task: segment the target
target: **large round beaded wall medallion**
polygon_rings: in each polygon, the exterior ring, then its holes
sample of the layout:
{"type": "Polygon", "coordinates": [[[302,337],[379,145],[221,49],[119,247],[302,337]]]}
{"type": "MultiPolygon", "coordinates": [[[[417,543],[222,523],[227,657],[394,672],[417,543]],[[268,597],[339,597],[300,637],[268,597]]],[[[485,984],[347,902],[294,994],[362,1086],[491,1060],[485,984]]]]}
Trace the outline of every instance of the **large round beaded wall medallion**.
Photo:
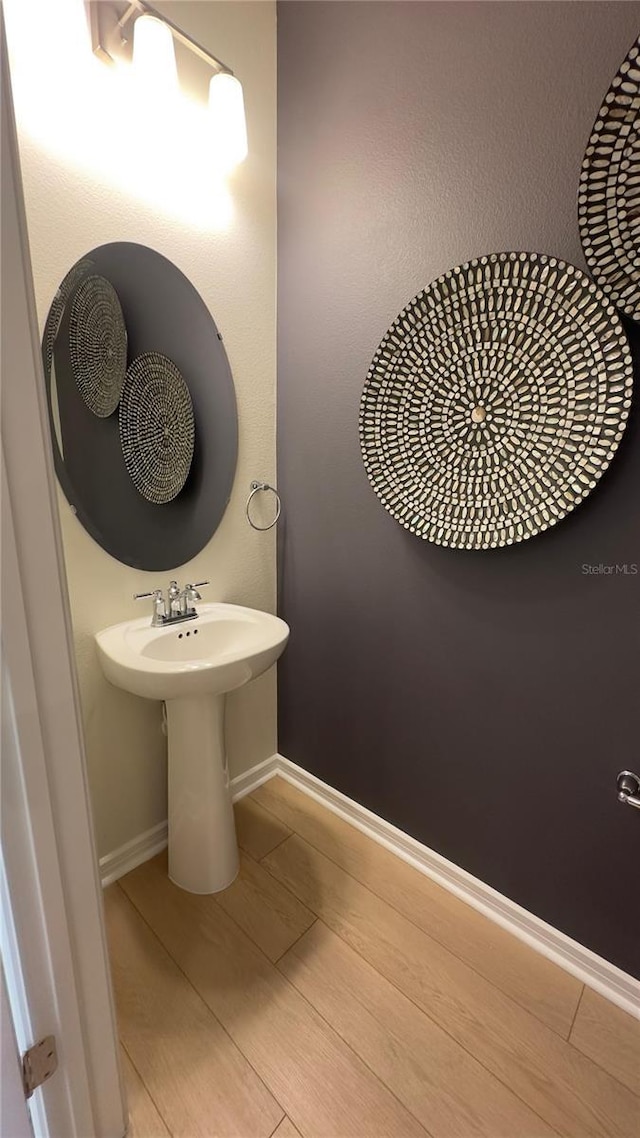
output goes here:
{"type": "Polygon", "coordinates": [[[81,396],[86,405],[97,417],[106,418],[114,412],[119,402],[127,366],[127,336],[124,318],[117,294],[112,284],[102,276],[94,274],[87,277],[77,288],[71,306],[69,329],[69,349],[74,378],[81,396]]]}
{"type": "Polygon", "coordinates": [[[636,321],[640,321],[640,37],[629,52],[613,81],[596,119],[582,165],[578,199],[579,226],[585,259],[599,285],[617,307],[636,321]]]}
{"type": "Polygon", "coordinates": [[[624,331],[614,309],[600,289],[575,267],[544,254],[511,252],[489,255],[450,270],[413,299],[397,318],[378,347],[366,379],[360,407],[360,439],[365,468],[373,488],[387,510],[405,529],[437,544],[462,549],[489,549],[523,541],[557,523],[588,495],[610,463],[623,434],[631,402],[632,362],[624,331]]]}
{"type": "Polygon", "coordinates": [[[189,390],[179,370],[171,360],[159,353],[147,352],[137,357],[129,367],[123,389],[119,415],[120,438],[126,467],[130,477],[140,494],[152,503],[163,504],[173,500],[181,491],[188,477],[194,453],[194,414],[189,390]]]}

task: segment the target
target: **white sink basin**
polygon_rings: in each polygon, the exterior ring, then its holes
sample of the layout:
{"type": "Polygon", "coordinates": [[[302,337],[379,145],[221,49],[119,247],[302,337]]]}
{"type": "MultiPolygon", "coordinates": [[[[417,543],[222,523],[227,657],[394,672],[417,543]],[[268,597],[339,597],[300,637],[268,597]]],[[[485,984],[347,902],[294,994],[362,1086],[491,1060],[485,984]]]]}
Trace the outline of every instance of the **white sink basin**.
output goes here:
{"type": "Polygon", "coordinates": [[[207,694],[221,694],[232,690],[257,677],[276,661],[286,645],[289,633],[288,625],[276,616],[256,610],[230,604],[214,603],[198,605],[198,618],[173,625],[153,628],[148,616],[112,626],[95,635],[104,674],[113,684],[139,696],[160,700],[207,694]]]}
{"type": "Polygon", "coordinates": [[[118,624],[97,633],[95,638],[104,675],[115,685],[138,696],[166,702],[168,737],[168,791],[169,877],[178,885],[193,893],[212,893],[227,888],[238,872],[238,855],[224,735],[225,694],[259,676],[277,660],[285,646],[290,632],[286,623],[273,615],[228,603],[199,604],[197,618],[154,629],[149,616],[118,624]]]}

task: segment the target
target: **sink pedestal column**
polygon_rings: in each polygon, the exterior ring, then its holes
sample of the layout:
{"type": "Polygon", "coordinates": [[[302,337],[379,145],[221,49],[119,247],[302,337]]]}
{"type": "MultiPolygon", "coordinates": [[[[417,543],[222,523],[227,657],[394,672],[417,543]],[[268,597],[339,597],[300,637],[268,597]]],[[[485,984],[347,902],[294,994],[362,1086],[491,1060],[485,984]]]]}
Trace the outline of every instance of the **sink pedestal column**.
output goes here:
{"type": "Polygon", "coordinates": [[[204,894],[217,892],[227,887],[237,875],[239,863],[226,754],[224,728],[225,695],[207,695],[166,701],[168,733],[168,829],[169,877],[177,885],[190,892],[204,894]]]}

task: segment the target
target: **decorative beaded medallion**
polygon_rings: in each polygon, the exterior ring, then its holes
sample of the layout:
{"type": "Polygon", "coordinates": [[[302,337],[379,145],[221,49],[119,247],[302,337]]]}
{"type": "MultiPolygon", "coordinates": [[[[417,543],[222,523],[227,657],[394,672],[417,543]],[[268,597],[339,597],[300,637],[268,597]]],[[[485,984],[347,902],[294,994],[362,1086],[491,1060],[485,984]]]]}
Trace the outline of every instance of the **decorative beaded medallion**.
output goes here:
{"type": "Polygon", "coordinates": [[[87,258],[78,262],[66,275],[60,285],[52,301],[45,326],[43,336],[42,352],[46,375],[50,375],[53,361],[53,355],[54,347],[66,306],[76,284],[82,276],[93,268],[92,262],[87,258]]]}
{"type": "Polygon", "coordinates": [[[72,299],[69,327],[69,346],[73,375],[79,391],[87,407],[98,417],[105,418],[112,414],[118,405],[126,371],[127,351],[127,335],[123,314],[117,294],[110,282],[101,276],[95,274],[87,277],[78,287],[72,299]]]}
{"type": "Polygon", "coordinates": [[[581,240],[586,261],[598,284],[617,307],[636,321],[640,321],[640,37],[629,52],[612,83],[596,119],[582,165],[578,198],[578,212],[581,240]]]}
{"type": "Polygon", "coordinates": [[[149,352],[136,357],[127,372],[120,405],[119,424],[121,445],[127,470],[139,493],[149,501],[158,504],[168,503],[180,493],[188,477],[193,457],[195,437],[193,407],[188,387],[175,364],[161,353],[149,352]]]}
{"type": "Polygon", "coordinates": [[[382,504],[405,529],[437,544],[466,549],[487,549],[522,541],[557,523],[589,494],[608,466],[622,437],[631,403],[632,363],[625,335],[615,310],[604,295],[578,268],[544,254],[510,252],[489,255],[450,270],[413,299],[396,319],[376,351],[365,384],[360,407],[360,441],[367,475],[382,504]]]}

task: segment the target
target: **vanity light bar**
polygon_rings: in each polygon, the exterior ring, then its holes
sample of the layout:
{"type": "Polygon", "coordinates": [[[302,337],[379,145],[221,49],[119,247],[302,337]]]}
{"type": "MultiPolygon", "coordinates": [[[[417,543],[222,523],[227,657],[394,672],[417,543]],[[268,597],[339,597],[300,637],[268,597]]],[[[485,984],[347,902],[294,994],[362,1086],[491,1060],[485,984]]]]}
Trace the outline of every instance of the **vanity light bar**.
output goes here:
{"type": "Polygon", "coordinates": [[[169,19],[143,0],[133,0],[126,4],[116,4],[108,3],[103,0],[86,0],[86,6],[89,14],[93,52],[106,63],[114,63],[117,58],[130,58],[132,49],[132,38],[125,34],[125,29],[130,22],[143,15],[152,16],[169,28],[174,39],[184,46],[219,73],[233,75],[233,71],[228,66],[199,44],[169,19]]]}

